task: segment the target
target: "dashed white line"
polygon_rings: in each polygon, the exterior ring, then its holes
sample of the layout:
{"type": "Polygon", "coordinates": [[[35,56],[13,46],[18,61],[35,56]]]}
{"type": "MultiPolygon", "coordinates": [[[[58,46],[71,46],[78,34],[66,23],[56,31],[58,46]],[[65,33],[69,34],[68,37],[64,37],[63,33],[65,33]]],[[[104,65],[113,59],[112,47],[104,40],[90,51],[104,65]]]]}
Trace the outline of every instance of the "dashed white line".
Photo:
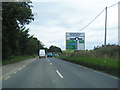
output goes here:
{"type": "Polygon", "coordinates": [[[23,69],[21,68],[17,69],[19,70],[23,69]]]}
{"type": "Polygon", "coordinates": [[[53,64],[51,63],[50,63],[51,65],[53,64]]]}
{"type": "Polygon", "coordinates": [[[9,76],[4,79],[5,80],[6,80],[10,78],[10,76],[9,76]]]}
{"type": "Polygon", "coordinates": [[[56,70],[57,73],[62,79],[63,77],[58,70],[56,70]]]}

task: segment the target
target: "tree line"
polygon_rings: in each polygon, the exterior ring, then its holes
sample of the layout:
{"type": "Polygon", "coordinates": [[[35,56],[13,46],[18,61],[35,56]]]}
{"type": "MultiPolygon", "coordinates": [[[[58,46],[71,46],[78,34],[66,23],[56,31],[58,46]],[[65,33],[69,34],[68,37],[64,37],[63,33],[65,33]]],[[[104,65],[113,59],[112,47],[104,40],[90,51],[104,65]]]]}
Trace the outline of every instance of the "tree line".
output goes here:
{"type": "Polygon", "coordinates": [[[29,29],[26,29],[25,25],[29,24],[30,22],[34,21],[34,14],[33,14],[31,9],[32,7],[31,2],[3,2],[2,5],[2,56],[3,60],[4,60],[10,57],[10,56],[25,55],[30,55],[34,54],[39,50],[37,49],[43,48],[44,45],[39,40],[33,36],[32,37],[29,33],[28,35],[29,29]]]}
{"type": "Polygon", "coordinates": [[[13,56],[26,55],[30,55],[37,54],[39,50],[39,49],[43,48],[41,49],[46,49],[48,53],[49,52],[62,52],[60,48],[55,46],[50,46],[50,48],[49,49],[45,48],[44,47],[43,43],[36,38],[37,37],[32,36],[29,34],[27,33],[29,33],[29,29],[24,26],[27,25],[33,21],[34,21],[34,14],[32,13],[32,9],[30,8],[34,7],[30,4],[33,2],[2,2],[2,58],[3,60],[7,60],[9,57],[13,56]]]}
{"type": "Polygon", "coordinates": [[[61,48],[60,48],[56,46],[52,45],[48,48],[44,48],[47,54],[48,52],[55,53],[62,53],[62,52],[61,48]]]}
{"type": "Polygon", "coordinates": [[[56,46],[53,45],[49,47],[48,52],[58,53],[62,53],[62,52],[61,48],[60,48],[56,46]]]}

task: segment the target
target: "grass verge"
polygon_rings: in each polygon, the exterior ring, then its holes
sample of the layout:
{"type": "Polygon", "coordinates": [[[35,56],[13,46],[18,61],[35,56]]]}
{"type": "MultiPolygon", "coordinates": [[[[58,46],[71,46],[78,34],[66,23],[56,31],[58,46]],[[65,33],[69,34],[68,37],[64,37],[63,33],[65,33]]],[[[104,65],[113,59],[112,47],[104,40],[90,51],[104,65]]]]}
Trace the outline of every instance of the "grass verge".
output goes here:
{"type": "Polygon", "coordinates": [[[56,58],[62,59],[73,63],[74,63],[82,65],[93,69],[101,71],[106,73],[111,74],[115,76],[118,76],[118,61],[114,60],[105,59],[90,57],[74,57],[64,56],[60,56],[56,58]]]}
{"type": "Polygon", "coordinates": [[[2,66],[13,63],[26,60],[27,59],[33,58],[34,56],[23,55],[21,56],[11,56],[9,59],[2,61],[2,66]]]}

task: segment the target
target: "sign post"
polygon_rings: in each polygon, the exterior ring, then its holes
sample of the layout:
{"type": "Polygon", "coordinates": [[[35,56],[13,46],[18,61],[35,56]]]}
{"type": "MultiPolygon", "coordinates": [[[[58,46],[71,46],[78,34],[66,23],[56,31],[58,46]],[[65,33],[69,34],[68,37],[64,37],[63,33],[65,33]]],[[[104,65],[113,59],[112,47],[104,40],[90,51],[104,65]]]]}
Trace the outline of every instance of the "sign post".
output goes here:
{"type": "Polygon", "coordinates": [[[66,50],[85,50],[85,33],[80,33],[74,32],[76,33],[68,32],[66,34],[66,50]]]}

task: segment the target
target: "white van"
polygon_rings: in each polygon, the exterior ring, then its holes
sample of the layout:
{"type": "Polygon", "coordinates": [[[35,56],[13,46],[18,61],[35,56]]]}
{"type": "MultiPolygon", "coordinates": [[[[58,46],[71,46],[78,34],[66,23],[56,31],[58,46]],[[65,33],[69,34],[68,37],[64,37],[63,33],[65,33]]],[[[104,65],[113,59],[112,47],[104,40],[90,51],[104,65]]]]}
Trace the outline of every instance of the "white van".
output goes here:
{"type": "Polygon", "coordinates": [[[44,49],[40,49],[39,52],[39,58],[45,58],[46,54],[45,55],[45,50],[44,49]]]}

